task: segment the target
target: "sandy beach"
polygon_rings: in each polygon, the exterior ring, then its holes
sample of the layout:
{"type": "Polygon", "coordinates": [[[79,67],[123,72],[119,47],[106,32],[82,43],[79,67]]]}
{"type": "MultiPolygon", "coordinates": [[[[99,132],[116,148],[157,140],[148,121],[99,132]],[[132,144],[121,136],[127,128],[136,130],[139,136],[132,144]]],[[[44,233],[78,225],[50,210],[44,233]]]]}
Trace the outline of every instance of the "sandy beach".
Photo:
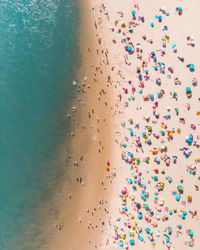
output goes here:
{"type": "Polygon", "coordinates": [[[199,200],[199,190],[200,138],[199,72],[200,35],[198,30],[200,19],[197,12],[200,4],[197,0],[170,1],[164,0],[151,1],[110,0],[109,2],[89,0],[82,5],[83,10],[80,45],[81,43],[83,64],[77,82],[77,99],[73,104],[72,110],[67,113],[68,118],[72,120],[73,127],[71,151],[67,158],[72,167],[69,173],[68,180],[59,191],[55,201],[60,203],[60,210],[52,228],[49,233],[50,237],[47,249],[88,249],[162,249],[200,249],[199,200]]]}
{"type": "MultiPolygon", "coordinates": [[[[192,246],[194,250],[200,248],[198,237],[200,228],[198,215],[199,205],[198,197],[199,183],[198,175],[199,143],[199,91],[198,76],[199,60],[198,56],[199,50],[199,35],[195,28],[200,22],[194,12],[199,6],[198,1],[187,2],[157,1],[150,3],[140,1],[136,2],[128,1],[124,3],[120,1],[110,2],[100,7],[109,14],[110,31],[112,37],[110,42],[113,60],[110,64],[116,67],[112,76],[112,81],[118,83],[115,99],[115,116],[112,128],[112,137],[115,144],[112,148],[111,168],[117,175],[114,181],[109,213],[109,227],[105,236],[105,243],[102,249],[109,249],[120,248],[131,249],[132,245],[140,249],[159,249],[163,247],[170,249],[186,249],[192,246]]],[[[106,21],[102,30],[106,30],[106,21]]]]}

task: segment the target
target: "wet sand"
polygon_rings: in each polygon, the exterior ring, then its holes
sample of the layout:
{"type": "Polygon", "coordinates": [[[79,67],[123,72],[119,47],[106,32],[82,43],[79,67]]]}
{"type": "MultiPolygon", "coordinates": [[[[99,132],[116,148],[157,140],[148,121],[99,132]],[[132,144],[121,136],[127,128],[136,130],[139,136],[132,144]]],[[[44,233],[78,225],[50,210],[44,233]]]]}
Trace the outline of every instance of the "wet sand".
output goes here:
{"type": "Polygon", "coordinates": [[[69,152],[65,152],[66,156],[66,181],[61,185],[53,198],[53,201],[59,209],[57,214],[45,230],[45,234],[48,242],[43,249],[94,249],[101,244],[101,238],[99,237],[105,229],[106,222],[105,219],[108,212],[108,208],[107,204],[110,191],[111,182],[108,171],[105,170],[107,161],[110,155],[111,107],[112,83],[109,77],[108,58],[108,52],[105,48],[98,26],[95,25],[95,15],[89,2],[84,2],[81,7],[84,10],[81,18],[82,24],[80,28],[79,45],[81,49],[82,56],[81,60],[82,64],[81,68],[74,83],[74,87],[77,92],[76,97],[71,105],[71,109],[66,112],[66,119],[70,119],[72,127],[69,137],[71,139],[69,152]]]}

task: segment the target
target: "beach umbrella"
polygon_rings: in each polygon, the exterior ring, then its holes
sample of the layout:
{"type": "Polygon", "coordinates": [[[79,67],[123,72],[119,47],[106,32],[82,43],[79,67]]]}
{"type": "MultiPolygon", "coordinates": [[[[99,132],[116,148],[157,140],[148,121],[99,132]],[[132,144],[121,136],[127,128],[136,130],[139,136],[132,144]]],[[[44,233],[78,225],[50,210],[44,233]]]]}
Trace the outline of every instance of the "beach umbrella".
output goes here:
{"type": "Polygon", "coordinates": [[[129,241],[130,245],[134,245],[134,241],[132,240],[129,241]]]}
{"type": "Polygon", "coordinates": [[[165,162],[167,166],[168,165],[170,164],[170,158],[167,158],[165,162]]]}
{"type": "Polygon", "coordinates": [[[152,130],[152,126],[147,126],[147,129],[150,133],[152,130]]]}
{"type": "Polygon", "coordinates": [[[166,185],[162,182],[159,182],[158,185],[162,191],[164,189],[164,185],[166,185]]]}
{"type": "Polygon", "coordinates": [[[128,130],[130,131],[130,135],[133,136],[133,129],[131,128],[128,130]]]}
{"type": "Polygon", "coordinates": [[[125,22],[122,22],[121,25],[122,28],[125,28],[126,26],[125,22]]]}
{"type": "Polygon", "coordinates": [[[180,199],[180,195],[177,194],[176,196],[176,200],[179,201],[180,199]]]}
{"type": "Polygon", "coordinates": [[[133,9],[132,14],[134,17],[136,13],[133,9]]]}
{"type": "Polygon", "coordinates": [[[116,239],[114,240],[118,240],[118,235],[116,234],[114,238],[116,239]]]}
{"type": "Polygon", "coordinates": [[[143,132],[142,134],[143,138],[147,138],[147,136],[146,132],[143,132]]]}
{"type": "Polygon", "coordinates": [[[128,161],[128,157],[126,156],[124,156],[124,160],[127,161],[128,161]]]}
{"type": "Polygon", "coordinates": [[[187,215],[187,211],[183,211],[183,215],[187,216],[185,215],[187,215]]]}
{"type": "Polygon", "coordinates": [[[174,98],[178,95],[177,94],[176,92],[173,92],[173,96],[174,98]]]}
{"type": "Polygon", "coordinates": [[[136,198],[134,197],[136,196],[132,195],[130,196],[132,201],[136,198]]]}
{"type": "Polygon", "coordinates": [[[121,41],[121,43],[125,43],[126,41],[126,39],[124,37],[121,41]]]}
{"type": "Polygon", "coordinates": [[[122,247],[123,247],[123,242],[119,242],[119,246],[122,247]]]}
{"type": "Polygon", "coordinates": [[[150,139],[145,142],[149,145],[153,144],[152,143],[150,139]]]}
{"type": "Polygon", "coordinates": [[[151,27],[154,27],[154,23],[152,21],[150,24],[151,27]]]}
{"type": "Polygon", "coordinates": [[[122,239],[126,239],[126,234],[124,234],[120,237],[122,237],[122,239]]]}
{"type": "Polygon", "coordinates": [[[189,67],[191,71],[194,71],[194,64],[190,64],[189,67]]]}
{"type": "Polygon", "coordinates": [[[145,202],[146,200],[146,196],[142,196],[142,198],[145,202]]]}
{"type": "Polygon", "coordinates": [[[144,157],[144,162],[149,163],[149,159],[151,159],[147,156],[144,157]]]}
{"type": "Polygon", "coordinates": [[[154,214],[154,212],[152,210],[150,213],[150,216],[153,216],[154,214]]]}
{"type": "Polygon", "coordinates": [[[133,180],[131,179],[129,179],[129,183],[132,184],[133,182],[133,180]]]}
{"type": "Polygon", "coordinates": [[[190,87],[186,87],[186,92],[191,92],[191,88],[190,87]]]}
{"type": "Polygon", "coordinates": [[[116,233],[115,238],[115,240],[118,240],[119,237],[116,233]]]}
{"type": "Polygon", "coordinates": [[[159,177],[155,176],[152,178],[156,181],[158,181],[158,178],[159,177]]]}
{"type": "Polygon", "coordinates": [[[194,234],[192,230],[189,230],[189,234],[192,238],[194,234]]]}
{"type": "Polygon", "coordinates": [[[154,100],[154,95],[151,94],[150,96],[151,100],[154,100]]]}
{"type": "Polygon", "coordinates": [[[142,241],[144,241],[144,238],[143,237],[139,235],[138,238],[142,241]]]}
{"type": "Polygon", "coordinates": [[[192,84],[195,86],[197,86],[197,79],[194,78],[192,81],[192,84]]]}
{"type": "Polygon", "coordinates": [[[149,235],[150,229],[150,228],[146,228],[146,231],[149,235]]]}
{"type": "Polygon", "coordinates": [[[167,229],[169,234],[172,234],[172,227],[169,226],[167,229]]]}
{"type": "Polygon", "coordinates": [[[177,188],[180,193],[183,193],[183,189],[184,190],[182,185],[178,185],[177,188]]]}
{"type": "Polygon", "coordinates": [[[138,219],[142,220],[140,219],[142,219],[142,214],[138,214],[138,219]]]}
{"type": "Polygon", "coordinates": [[[172,181],[172,178],[170,176],[168,179],[169,183],[173,182],[172,181]]]}
{"type": "Polygon", "coordinates": [[[128,45],[126,48],[128,52],[131,52],[132,50],[132,46],[128,45]]]}
{"type": "Polygon", "coordinates": [[[167,243],[171,240],[170,239],[169,237],[166,237],[166,241],[167,243]]]}

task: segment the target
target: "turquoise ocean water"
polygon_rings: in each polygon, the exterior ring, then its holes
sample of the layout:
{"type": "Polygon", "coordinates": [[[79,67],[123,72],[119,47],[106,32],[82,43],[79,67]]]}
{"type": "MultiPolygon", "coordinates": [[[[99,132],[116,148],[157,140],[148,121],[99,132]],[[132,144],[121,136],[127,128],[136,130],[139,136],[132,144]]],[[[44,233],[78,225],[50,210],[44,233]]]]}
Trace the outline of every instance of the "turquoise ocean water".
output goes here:
{"type": "Polygon", "coordinates": [[[39,234],[43,218],[38,219],[38,212],[45,203],[51,199],[55,187],[63,174],[63,167],[59,160],[59,146],[65,142],[68,124],[65,118],[66,110],[70,101],[73,97],[72,81],[75,77],[76,69],[80,67],[78,46],[76,42],[79,22],[79,12],[76,1],[66,0],[0,0],[0,7],[0,249],[18,250],[25,249],[40,249],[39,242],[36,248],[32,246],[32,242],[36,241],[39,234]]]}

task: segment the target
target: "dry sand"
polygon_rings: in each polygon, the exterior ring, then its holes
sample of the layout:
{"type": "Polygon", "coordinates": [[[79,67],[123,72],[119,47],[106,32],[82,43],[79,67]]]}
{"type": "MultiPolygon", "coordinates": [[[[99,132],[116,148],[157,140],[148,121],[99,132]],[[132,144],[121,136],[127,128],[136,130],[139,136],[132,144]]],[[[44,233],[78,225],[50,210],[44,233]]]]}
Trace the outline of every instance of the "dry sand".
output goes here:
{"type": "MultiPolygon", "coordinates": [[[[198,1],[156,1],[152,2],[138,1],[139,9],[134,7],[133,1],[110,1],[106,3],[101,1],[98,8],[104,3],[106,7],[105,12],[109,12],[109,25],[106,17],[101,27],[103,31],[114,28],[114,32],[110,31],[110,46],[109,50],[112,57],[111,65],[115,65],[115,72],[121,71],[122,77],[112,74],[113,82],[119,81],[120,85],[116,92],[115,98],[119,101],[115,103],[120,107],[116,110],[123,112],[116,115],[113,124],[113,139],[117,142],[115,146],[111,146],[112,150],[111,169],[117,172],[110,204],[110,217],[111,223],[105,237],[105,244],[101,249],[115,249],[120,241],[126,246],[130,248],[129,240],[133,238],[137,249],[159,249],[163,246],[167,248],[164,234],[167,227],[171,226],[173,231],[170,237],[170,249],[187,249],[185,242],[191,239],[186,233],[186,229],[194,230],[194,244],[193,249],[200,249],[200,243],[198,237],[200,230],[198,217],[192,218],[190,211],[199,211],[200,204],[198,199],[199,193],[193,185],[199,186],[198,173],[198,164],[194,160],[200,156],[199,148],[193,145],[189,146],[185,141],[190,132],[196,140],[199,133],[199,117],[195,114],[199,109],[199,84],[195,87],[191,86],[194,76],[198,81],[200,37],[197,28],[200,22],[197,12],[200,4],[198,1]],[[146,203],[141,199],[141,188],[136,184],[138,192],[133,192],[132,184],[128,184],[129,177],[134,180],[134,176],[145,184],[149,197],[146,202],[154,214],[149,223],[144,221],[144,216],[149,213],[142,208],[143,220],[138,219],[138,212],[130,198],[127,198],[127,209],[126,216],[119,213],[124,207],[119,196],[122,188],[126,187],[129,194],[134,194],[135,200],[142,205],[146,203]],[[154,157],[150,151],[155,147],[159,148],[165,144],[168,148],[167,154],[170,158],[170,165],[166,166],[162,159],[159,166],[153,161],[154,157]],[[142,160],[137,169],[130,170],[131,166],[120,159],[122,151],[131,152],[142,160]],[[125,51],[121,39],[129,36],[136,49],[138,42],[143,52],[130,55],[125,51]],[[161,122],[165,122],[169,130],[175,130],[172,140],[168,141],[167,136],[155,140],[153,133],[159,134],[162,129],[161,122]],[[166,201],[160,212],[155,209],[160,207],[154,203],[155,186],[160,181],[165,183],[164,191],[158,192],[159,201],[166,201]],[[158,62],[165,62],[165,74],[161,74],[154,70],[154,61],[148,58],[151,52],[155,50],[158,62]],[[128,27],[121,29],[121,34],[116,34],[123,21],[127,26],[132,19],[131,11],[136,10],[135,26],[131,35],[128,31],[128,27]],[[149,138],[152,142],[151,146],[147,145],[142,137],[142,132],[147,131],[146,126],[151,125],[153,130],[149,138]],[[128,229],[125,223],[129,223],[132,227],[136,221],[142,229],[141,235],[146,243],[140,241],[137,236],[138,229],[128,229]],[[181,200],[178,203],[172,193],[181,184],[184,188],[184,192],[181,196],[181,200]],[[140,94],[139,80],[136,70],[140,66],[144,84],[143,93],[140,94]],[[145,74],[142,69],[142,62],[140,54],[146,63],[150,78],[147,82],[143,79],[145,74]],[[161,57],[162,39],[167,34],[170,38],[166,45],[165,55],[161,57]],[[145,230],[148,226],[152,230],[155,241],[154,248],[145,230]],[[187,159],[179,149],[183,147],[191,148],[192,153],[187,159]],[[197,166],[197,172],[195,176],[190,174],[186,171],[188,165],[197,166]],[[159,120],[152,113],[154,102],[158,101],[159,120]],[[185,90],[187,86],[191,87],[193,94],[191,100],[186,97],[185,90]],[[190,47],[186,39],[188,35],[194,37],[195,47],[190,47]],[[153,101],[144,101],[143,97],[153,94],[156,99],[153,101]],[[154,181],[151,177],[156,175],[152,169],[159,169],[158,182],[154,181]],[[190,72],[186,66],[192,62],[196,67],[194,72],[190,72]],[[165,207],[172,210],[177,208],[178,213],[171,215],[165,211],[165,207]],[[170,16],[163,15],[159,10],[164,5],[170,16]],[[188,212],[185,221],[177,215],[182,215],[181,209],[188,212]],[[165,92],[163,98],[158,99],[157,94],[162,88],[165,92]],[[183,14],[179,16],[176,12],[176,7],[183,7],[183,14]],[[150,159],[149,165],[143,162],[144,155],[148,155],[150,159]],[[180,86],[173,83],[176,76],[182,82],[180,86]],[[162,15],[163,19],[160,23],[155,19],[155,15],[162,15]],[[170,92],[176,92],[178,96],[177,100],[170,96],[170,92]],[[138,147],[136,141],[139,136],[142,143],[142,148],[138,147]],[[187,195],[192,195],[193,199],[192,203],[187,202],[187,195]],[[178,224],[182,225],[181,233],[176,233],[178,224]],[[184,64],[178,60],[177,55],[185,58],[184,64]],[[172,66],[174,70],[173,74],[168,71],[168,65],[172,66]],[[161,81],[161,86],[156,85],[155,81],[159,77],[161,81]],[[172,45],[177,44],[177,53],[173,52],[172,45]],[[144,16],[145,22],[138,21],[138,16],[144,16]],[[135,232],[136,237],[129,237],[128,232],[135,232]],[[150,116],[150,121],[146,122],[142,116],[150,116]],[[173,164],[172,156],[177,156],[177,163],[173,164]],[[174,180],[171,184],[165,178],[169,176],[174,180]],[[165,114],[171,114],[171,119],[164,119],[165,114]],[[169,216],[168,221],[162,222],[163,216],[169,216]],[[130,136],[129,128],[133,129],[134,137],[130,136]],[[160,230],[161,237],[156,236],[156,229],[160,230]],[[179,119],[185,117],[185,124],[180,123],[179,119]],[[196,130],[189,128],[192,123],[196,125],[196,130]],[[163,25],[168,25],[168,31],[163,31],[163,25]],[[130,92],[133,85],[136,89],[135,93],[130,92]],[[124,94],[123,88],[128,88],[128,94],[124,94]],[[186,107],[188,102],[192,108],[188,111],[186,107]],[[176,115],[175,108],[179,108],[179,116],[176,115]],[[177,133],[177,128],[181,128],[181,135],[177,133]],[[126,233],[127,240],[120,238],[126,233]],[[118,97],[118,93],[122,95],[121,103],[118,97]],[[148,43],[149,38],[153,40],[153,44],[148,43]],[[135,128],[136,123],[140,124],[139,129],[135,128]],[[166,170],[164,175],[160,173],[162,169],[166,170]],[[122,11],[124,16],[120,17],[119,11],[122,11]],[[116,20],[120,21],[115,27],[114,23],[116,20]],[[133,124],[129,124],[129,119],[133,119],[133,124]],[[122,121],[126,123],[125,127],[121,126],[122,121]],[[149,25],[153,20],[154,28],[149,25]],[[132,85],[128,85],[128,81],[132,81],[132,85]],[[141,37],[146,35],[146,41],[141,37]],[[113,239],[118,234],[118,240],[113,239]],[[169,106],[171,111],[166,111],[169,106]],[[184,183],[179,183],[182,178],[184,183]],[[138,171],[142,173],[140,178],[138,171]],[[156,223],[158,227],[152,227],[156,223]],[[131,100],[134,95],[135,101],[131,100]],[[123,148],[125,142],[127,147],[123,148]],[[112,40],[117,41],[112,44],[112,40]],[[185,201],[185,206],[181,203],[185,201]],[[131,220],[131,215],[135,217],[131,220]],[[120,218],[120,223],[116,220],[120,218]],[[164,142],[160,143],[162,138],[164,142]]],[[[155,156],[162,157],[165,153],[159,153],[155,156]]]]}

